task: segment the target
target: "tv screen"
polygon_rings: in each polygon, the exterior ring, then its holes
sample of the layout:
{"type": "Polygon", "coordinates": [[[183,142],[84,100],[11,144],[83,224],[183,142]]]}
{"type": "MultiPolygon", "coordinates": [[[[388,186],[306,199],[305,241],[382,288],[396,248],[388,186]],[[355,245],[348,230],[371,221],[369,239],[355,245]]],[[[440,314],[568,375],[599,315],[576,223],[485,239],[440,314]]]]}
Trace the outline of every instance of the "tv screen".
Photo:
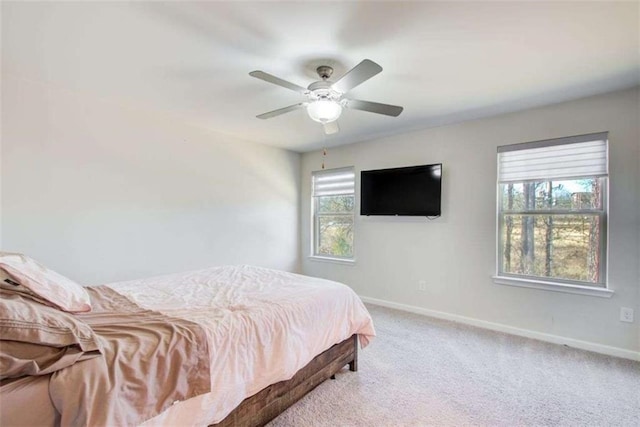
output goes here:
{"type": "Polygon", "coordinates": [[[361,192],[360,215],[419,216],[439,216],[441,212],[441,180],[442,164],[437,164],[366,171],[361,171],[361,192]]]}

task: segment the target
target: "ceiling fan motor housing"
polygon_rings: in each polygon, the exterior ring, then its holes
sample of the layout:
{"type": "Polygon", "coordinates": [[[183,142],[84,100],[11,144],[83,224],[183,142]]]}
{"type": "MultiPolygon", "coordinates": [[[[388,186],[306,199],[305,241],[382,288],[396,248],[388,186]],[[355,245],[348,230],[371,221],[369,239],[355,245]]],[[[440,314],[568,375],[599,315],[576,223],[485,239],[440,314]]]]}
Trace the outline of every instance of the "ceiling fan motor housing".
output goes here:
{"type": "Polygon", "coordinates": [[[310,100],[324,99],[329,100],[337,101],[341,98],[342,94],[331,87],[332,82],[326,81],[319,81],[313,83],[308,86],[309,93],[308,95],[310,100]]]}

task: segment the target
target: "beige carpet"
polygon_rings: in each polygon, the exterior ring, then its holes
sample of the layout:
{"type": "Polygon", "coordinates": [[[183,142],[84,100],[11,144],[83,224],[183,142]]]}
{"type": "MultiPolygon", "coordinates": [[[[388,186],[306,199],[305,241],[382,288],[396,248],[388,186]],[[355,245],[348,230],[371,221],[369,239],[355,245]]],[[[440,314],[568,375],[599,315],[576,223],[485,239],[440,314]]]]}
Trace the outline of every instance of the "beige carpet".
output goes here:
{"type": "Polygon", "coordinates": [[[358,373],[342,370],[335,380],[328,380],[272,422],[270,427],[309,426],[450,426],[473,425],[500,426],[640,426],[640,363],[518,337],[376,306],[368,304],[378,335],[370,346],[360,352],[358,373]]]}

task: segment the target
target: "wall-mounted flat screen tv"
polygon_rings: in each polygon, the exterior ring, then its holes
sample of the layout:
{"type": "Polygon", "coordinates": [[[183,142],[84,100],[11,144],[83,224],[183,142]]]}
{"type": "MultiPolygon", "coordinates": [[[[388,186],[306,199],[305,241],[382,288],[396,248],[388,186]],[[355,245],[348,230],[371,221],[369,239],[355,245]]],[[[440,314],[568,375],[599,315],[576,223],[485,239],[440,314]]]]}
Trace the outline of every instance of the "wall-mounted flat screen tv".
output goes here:
{"type": "Polygon", "coordinates": [[[442,164],[432,164],[398,168],[363,171],[361,173],[361,192],[360,215],[411,216],[439,216],[441,212],[441,186],[442,164]]]}

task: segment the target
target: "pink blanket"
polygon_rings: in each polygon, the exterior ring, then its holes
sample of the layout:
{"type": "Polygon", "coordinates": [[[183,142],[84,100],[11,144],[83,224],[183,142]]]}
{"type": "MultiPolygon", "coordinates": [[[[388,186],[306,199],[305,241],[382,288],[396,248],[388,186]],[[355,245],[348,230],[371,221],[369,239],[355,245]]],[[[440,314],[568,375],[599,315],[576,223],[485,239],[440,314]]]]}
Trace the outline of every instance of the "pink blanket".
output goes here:
{"type": "Polygon", "coordinates": [[[359,334],[361,346],[365,347],[375,335],[371,318],[358,296],[347,286],[331,281],[251,266],[227,266],[113,284],[108,286],[145,308],[196,323],[204,328],[211,356],[210,365],[211,392],[181,402],[149,421],[147,425],[205,425],[221,421],[243,400],[271,384],[290,378],[321,352],[355,334],[359,334]]]}
{"type": "Polygon", "coordinates": [[[79,319],[90,325],[100,342],[101,356],[82,361],[53,373],[49,382],[49,393],[52,402],[60,416],[60,424],[71,426],[120,426],[137,425],[167,409],[176,401],[190,398],[210,391],[209,370],[209,353],[204,332],[200,326],[183,319],[171,318],[161,313],[142,309],[111,289],[101,286],[94,288],[87,288],[91,296],[93,310],[89,313],[76,315],[79,319]]]}

